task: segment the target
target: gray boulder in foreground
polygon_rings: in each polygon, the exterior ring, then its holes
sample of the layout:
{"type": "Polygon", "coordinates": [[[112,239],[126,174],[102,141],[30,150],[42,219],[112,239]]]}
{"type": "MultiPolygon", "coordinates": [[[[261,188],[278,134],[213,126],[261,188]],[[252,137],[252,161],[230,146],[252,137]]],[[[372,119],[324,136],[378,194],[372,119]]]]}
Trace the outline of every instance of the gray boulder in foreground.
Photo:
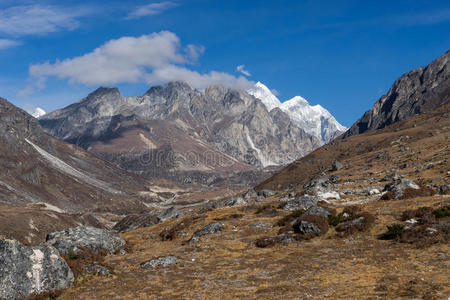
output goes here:
{"type": "Polygon", "coordinates": [[[102,249],[106,249],[112,254],[114,253],[126,244],[126,242],[116,234],[107,230],[91,227],[80,226],[75,228],[71,228],[58,232],[48,234],[46,244],[54,246],[61,254],[68,254],[70,250],[76,253],[79,251],[78,247],[84,247],[93,251],[98,251],[102,249]]]}
{"type": "Polygon", "coordinates": [[[310,195],[302,195],[300,197],[288,200],[286,205],[285,205],[283,209],[289,211],[302,210],[306,210],[310,208],[311,207],[316,206],[320,199],[319,197],[310,195]]]}
{"type": "Polygon", "coordinates": [[[161,257],[147,261],[141,264],[140,267],[143,268],[154,268],[160,266],[161,266],[165,267],[174,265],[179,262],[179,258],[178,258],[174,256],[164,256],[166,257],[161,257]]]}
{"type": "Polygon", "coordinates": [[[19,242],[14,240],[0,240],[0,299],[23,299],[33,293],[40,293],[45,291],[65,289],[72,285],[74,278],[72,271],[56,249],[50,245],[30,246],[25,246],[19,242]]]}

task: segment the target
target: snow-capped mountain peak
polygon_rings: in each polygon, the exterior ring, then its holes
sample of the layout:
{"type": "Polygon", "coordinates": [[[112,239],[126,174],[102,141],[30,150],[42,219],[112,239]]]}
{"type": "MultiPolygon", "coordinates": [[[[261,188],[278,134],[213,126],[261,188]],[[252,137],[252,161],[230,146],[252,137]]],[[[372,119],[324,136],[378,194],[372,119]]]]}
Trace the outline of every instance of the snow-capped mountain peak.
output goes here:
{"type": "Polygon", "coordinates": [[[270,111],[274,108],[279,107],[281,104],[280,100],[269,90],[269,88],[260,82],[257,82],[254,87],[248,90],[248,93],[252,95],[256,98],[260,99],[267,108],[268,111],[270,111]]]}
{"type": "Polygon", "coordinates": [[[269,111],[278,106],[283,111],[288,114],[292,122],[301,128],[307,133],[315,136],[325,144],[347,130],[347,128],[338,123],[334,117],[324,108],[318,104],[313,106],[304,98],[300,96],[296,96],[282,103],[280,101],[264,84],[259,82],[247,92],[255,97],[260,99],[269,111]]]}

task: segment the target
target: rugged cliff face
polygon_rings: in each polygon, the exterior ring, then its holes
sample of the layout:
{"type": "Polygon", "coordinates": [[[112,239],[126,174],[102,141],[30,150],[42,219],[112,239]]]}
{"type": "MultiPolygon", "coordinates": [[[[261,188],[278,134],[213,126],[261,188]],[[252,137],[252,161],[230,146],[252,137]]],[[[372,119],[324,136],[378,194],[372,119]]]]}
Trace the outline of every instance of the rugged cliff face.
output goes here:
{"type": "Polygon", "coordinates": [[[261,101],[242,91],[233,90],[218,86],[211,87],[203,91],[198,91],[181,82],[171,82],[164,86],[153,87],[142,96],[134,97],[123,97],[116,88],[100,88],[81,101],[65,108],[46,115],[40,119],[41,125],[53,136],[80,146],[129,170],[148,176],[168,178],[183,183],[199,182],[211,184],[226,177],[240,175],[238,181],[247,181],[247,174],[264,167],[283,165],[307,154],[320,145],[319,141],[289,121],[289,117],[281,111],[269,113],[261,101]]]}
{"type": "Polygon", "coordinates": [[[449,102],[450,100],[450,70],[449,66],[450,52],[448,50],[445,54],[435,60],[430,65],[415,69],[405,74],[395,81],[388,94],[382,97],[374,104],[373,109],[368,111],[346,132],[345,137],[347,137],[370,130],[383,128],[395,122],[403,120],[414,115],[431,111],[449,102]]]}
{"type": "Polygon", "coordinates": [[[99,210],[120,212],[137,211],[145,208],[136,195],[138,191],[145,189],[146,183],[141,179],[97,158],[80,148],[60,141],[45,133],[36,119],[0,97],[0,204],[23,204],[33,202],[43,202],[57,207],[56,211],[81,212],[89,210],[99,210]]]}

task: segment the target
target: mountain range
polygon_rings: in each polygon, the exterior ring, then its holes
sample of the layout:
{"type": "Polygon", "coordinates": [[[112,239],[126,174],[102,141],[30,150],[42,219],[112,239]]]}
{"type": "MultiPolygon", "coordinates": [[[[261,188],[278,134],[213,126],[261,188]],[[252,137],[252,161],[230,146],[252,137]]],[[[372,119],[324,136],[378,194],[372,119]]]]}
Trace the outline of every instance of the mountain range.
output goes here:
{"type": "Polygon", "coordinates": [[[345,132],[347,128],[343,126],[324,108],[320,105],[311,106],[306,99],[300,96],[296,96],[286,101],[282,102],[273,94],[269,88],[260,82],[257,82],[248,92],[262,101],[269,111],[278,108],[287,114],[292,122],[304,130],[309,134],[314,136],[320,140],[322,144],[326,144],[338,136],[345,132]]]}
{"type": "MultiPolygon", "coordinates": [[[[322,129],[322,123],[328,123],[322,118],[305,112],[299,119],[291,119],[287,113],[277,106],[269,111],[264,103],[266,98],[261,96],[261,100],[245,92],[217,86],[210,87],[203,91],[197,90],[182,82],[171,82],[164,86],[153,87],[142,96],[125,97],[115,88],[99,88],[80,101],[65,108],[50,113],[40,118],[40,123],[49,133],[57,138],[77,145],[128,170],[145,176],[166,178],[181,183],[194,183],[211,184],[221,182],[227,178],[232,178],[236,182],[247,185],[249,178],[260,179],[254,176],[254,171],[263,168],[285,165],[319,147],[324,142],[309,132],[317,129],[305,128],[311,124],[323,131],[323,135],[329,138],[337,132],[322,129]]],[[[301,108],[296,106],[291,111],[292,115],[297,109],[318,110],[323,115],[321,108],[305,105],[301,108]]]]}

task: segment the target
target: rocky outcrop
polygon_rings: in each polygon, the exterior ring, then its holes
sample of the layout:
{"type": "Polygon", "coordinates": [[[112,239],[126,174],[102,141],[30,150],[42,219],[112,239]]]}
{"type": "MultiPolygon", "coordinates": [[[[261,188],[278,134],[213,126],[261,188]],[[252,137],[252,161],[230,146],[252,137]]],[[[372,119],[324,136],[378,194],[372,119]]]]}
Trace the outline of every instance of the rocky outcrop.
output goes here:
{"type": "Polygon", "coordinates": [[[199,241],[201,236],[207,235],[222,231],[225,229],[225,225],[222,223],[213,223],[206,226],[200,230],[196,231],[193,235],[188,241],[188,243],[196,242],[199,241]]]}
{"type": "Polygon", "coordinates": [[[185,215],[175,207],[171,207],[158,213],[155,212],[143,214],[137,214],[129,215],[125,217],[114,225],[113,230],[123,233],[140,228],[153,226],[153,225],[157,224],[166,220],[178,218],[185,215]]]}
{"type": "Polygon", "coordinates": [[[245,92],[233,90],[218,86],[210,87],[204,91],[198,91],[181,82],[171,82],[164,86],[153,87],[142,96],[132,97],[122,97],[117,89],[100,88],[81,101],[65,108],[45,115],[40,120],[41,125],[53,136],[80,146],[131,171],[147,176],[162,177],[184,183],[188,176],[190,183],[214,184],[225,177],[240,174],[268,166],[286,164],[308,153],[320,145],[320,141],[291,122],[285,112],[269,113],[264,105],[257,99],[245,92]]]}
{"type": "Polygon", "coordinates": [[[79,226],[75,228],[70,228],[60,232],[50,233],[47,237],[46,244],[53,246],[62,254],[67,254],[70,252],[76,254],[80,251],[78,247],[83,247],[94,251],[98,251],[104,249],[113,254],[126,244],[126,242],[116,234],[106,230],[90,227],[79,226]]]}
{"type": "Polygon", "coordinates": [[[450,70],[449,66],[450,52],[448,50],[445,54],[435,60],[430,65],[415,69],[405,74],[395,81],[388,94],[381,97],[374,105],[372,110],[368,111],[346,132],[344,137],[348,137],[353,135],[362,133],[369,130],[379,129],[417,114],[420,114],[431,111],[442,105],[450,102],[450,70]]]}
{"type": "Polygon", "coordinates": [[[26,246],[14,240],[0,240],[0,299],[8,300],[13,299],[23,299],[33,293],[40,293],[45,291],[66,289],[72,285],[74,279],[74,275],[67,264],[60,256],[59,252],[53,247],[49,245],[33,246],[35,247],[26,246]]]}

